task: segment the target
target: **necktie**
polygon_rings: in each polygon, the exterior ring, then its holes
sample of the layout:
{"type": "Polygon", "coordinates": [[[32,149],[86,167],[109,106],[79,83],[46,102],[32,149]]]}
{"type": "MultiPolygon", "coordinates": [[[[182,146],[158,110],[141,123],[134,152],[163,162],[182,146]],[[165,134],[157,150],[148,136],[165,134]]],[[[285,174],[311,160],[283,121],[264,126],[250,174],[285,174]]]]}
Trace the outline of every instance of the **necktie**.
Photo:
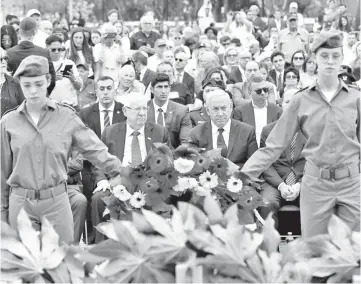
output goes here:
{"type": "Polygon", "coordinates": [[[181,83],[181,73],[178,73],[177,76],[177,80],[176,81],[177,83],[181,83]]]}
{"type": "Polygon", "coordinates": [[[164,126],[163,110],[164,109],[159,108],[158,110],[158,114],[157,123],[158,124],[162,126],[164,126]]]}
{"type": "Polygon", "coordinates": [[[222,134],[225,131],[223,130],[225,129],[222,128],[218,129],[219,134],[218,132],[217,143],[217,148],[227,148],[227,146],[225,142],[224,138],[222,134]]]}
{"type": "Polygon", "coordinates": [[[277,80],[277,89],[279,92],[282,88],[282,73],[280,73],[277,80]]]}
{"type": "MultiPolygon", "coordinates": [[[[296,133],[293,138],[289,147],[290,147],[290,156],[292,161],[293,161],[295,153],[295,149],[297,136],[297,133],[296,133]]],[[[296,183],[296,176],[294,172],[292,170],[287,177],[285,183],[288,185],[292,185],[296,183]]]]}
{"type": "Polygon", "coordinates": [[[137,131],[135,131],[132,133],[133,139],[132,137],[131,152],[131,158],[132,164],[137,165],[141,164],[142,162],[142,158],[141,154],[139,141],[138,139],[138,135],[141,134],[137,131]]]}
{"type": "Polygon", "coordinates": [[[109,110],[105,110],[103,111],[104,113],[104,128],[110,125],[110,123],[109,110]]]}

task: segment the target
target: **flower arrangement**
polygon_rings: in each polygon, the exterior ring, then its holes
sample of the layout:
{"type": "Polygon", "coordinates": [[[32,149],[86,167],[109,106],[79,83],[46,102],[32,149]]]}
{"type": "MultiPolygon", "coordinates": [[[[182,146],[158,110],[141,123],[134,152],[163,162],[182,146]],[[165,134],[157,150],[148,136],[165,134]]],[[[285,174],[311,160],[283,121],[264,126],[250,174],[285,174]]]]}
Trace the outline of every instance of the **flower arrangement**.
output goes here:
{"type": "Polygon", "coordinates": [[[182,202],[178,202],[178,208],[173,206],[170,221],[154,212],[144,209],[132,212],[132,221],[113,219],[96,227],[109,238],[86,250],[59,244],[59,237],[47,220],[43,218],[41,232],[36,232],[31,226],[31,222],[23,209],[18,216],[18,232],[11,229],[5,222],[1,222],[1,269],[2,283],[20,283],[24,282],[39,283],[190,283],[296,283],[325,282],[351,282],[356,275],[360,275],[360,232],[353,232],[336,216],[331,217],[328,227],[328,234],[315,236],[307,239],[300,238],[286,245],[282,252],[277,251],[280,240],[278,232],[274,228],[274,220],[269,216],[260,232],[254,232],[239,224],[236,205],[230,206],[224,214],[218,202],[209,195],[204,198],[202,210],[193,204],[182,202]]]}
{"type": "Polygon", "coordinates": [[[131,165],[125,168],[122,177],[122,183],[113,188],[111,196],[103,198],[108,208],[103,214],[109,214],[111,218],[116,219],[131,220],[133,211],[140,211],[141,208],[152,211],[169,219],[172,211],[172,205],[176,205],[178,201],[184,201],[201,207],[202,202],[206,196],[212,196],[220,205],[223,213],[231,206],[237,203],[241,224],[255,224],[254,210],[260,206],[266,206],[265,202],[256,190],[260,188],[260,184],[238,170],[237,166],[221,156],[220,149],[205,151],[183,145],[172,151],[167,145],[156,143],[142,165],[131,165]]]}

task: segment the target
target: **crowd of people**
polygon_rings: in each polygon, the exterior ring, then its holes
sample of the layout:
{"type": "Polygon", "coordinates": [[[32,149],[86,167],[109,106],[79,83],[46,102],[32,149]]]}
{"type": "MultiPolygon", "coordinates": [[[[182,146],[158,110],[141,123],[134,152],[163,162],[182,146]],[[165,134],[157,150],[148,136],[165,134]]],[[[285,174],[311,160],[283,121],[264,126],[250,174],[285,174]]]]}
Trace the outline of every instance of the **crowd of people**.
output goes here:
{"type": "Polygon", "coordinates": [[[182,144],[207,149],[222,148],[222,155],[252,177],[264,180],[260,193],[269,203],[258,210],[264,219],[272,212],[278,228],[278,211],[285,203],[300,206],[302,235],[311,236],[325,232],[331,215],[336,214],[353,229],[360,230],[360,71],[361,45],[358,28],[350,26],[343,4],[335,7],[335,0],[328,0],[331,12],[326,13],[324,22],[307,29],[296,2],[291,3],[287,12],[276,10],[267,22],[259,16],[260,8],[253,4],[247,11],[229,12],[222,29],[216,28],[212,21],[203,31],[197,26],[177,25],[165,29],[149,12],[141,18],[138,27],[128,27],[119,19],[117,10],[107,11],[108,21],[95,29],[89,29],[79,13],[69,23],[58,13],[52,21],[43,18],[40,11],[32,8],[21,21],[14,14],[6,17],[7,24],[1,27],[1,164],[1,218],[15,228],[19,209],[25,208],[35,228],[41,227],[41,217],[45,216],[54,226],[62,241],[79,243],[84,233],[86,219],[91,232],[89,242],[99,242],[105,237],[93,228],[105,220],[103,197],[109,196],[111,187],[121,182],[122,165],[142,163],[155,142],[167,143],[173,150],[182,144]]]}

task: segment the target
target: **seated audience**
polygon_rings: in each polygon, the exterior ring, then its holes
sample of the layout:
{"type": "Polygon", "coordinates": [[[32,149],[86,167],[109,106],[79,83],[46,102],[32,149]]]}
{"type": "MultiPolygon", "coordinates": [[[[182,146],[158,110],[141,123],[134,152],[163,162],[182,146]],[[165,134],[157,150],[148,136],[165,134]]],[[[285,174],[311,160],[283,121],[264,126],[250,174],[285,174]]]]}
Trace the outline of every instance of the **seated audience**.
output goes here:
{"type": "Polygon", "coordinates": [[[124,102],[129,95],[129,94],[133,92],[137,92],[143,94],[145,93],[145,87],[142,83],[135,79],[135,70],[133,66],[131,65],[125,65],[120,69],[118,78],[119,82],[117,92],[114,98],[115,100],[116,101],[124,104],[124,102]]]}

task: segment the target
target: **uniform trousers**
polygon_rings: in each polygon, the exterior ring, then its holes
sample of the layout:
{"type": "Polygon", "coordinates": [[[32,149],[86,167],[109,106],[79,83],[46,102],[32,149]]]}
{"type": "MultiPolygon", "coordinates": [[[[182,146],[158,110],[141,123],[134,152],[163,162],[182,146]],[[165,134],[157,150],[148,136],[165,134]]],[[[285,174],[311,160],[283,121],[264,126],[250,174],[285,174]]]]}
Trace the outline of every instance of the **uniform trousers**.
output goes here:
{"type": "Polygon", "coordinates": [[[79,190],[79,186],[77,185],[68,185],[68,195],[72,212],[74,225],[74,243],[77,244],[80,242],[81,236],[84,231],[85,223],[87,212],[88,203],[86,198],[79,190]]]}
{"type": "Polygon", "coordinates": [[[58,233],[60,242],[71,243],[74,241],[74,229],[72,212],[67,191],[61,194],[47,199],[38,200],[36,199],[30,199],[10,192],[9,201],[9,225],[15,229],[17,229],[17,217],[21,209],[24,208],[30,219],[35,230],[40,231],[41,227],[41,217],[46,217],[57,233],[58,233]]]}
{"type": "Polygon", "coordinates": [[[301,182],[300,199],[301,229],[303,237],[311,237],[318,234],[323,234],[327,232],[328,223],[332,215],[334,214],[342,220],[353,230],[360,231],[360,174],[358,173],[342,179],[334,180],[323,179],[319,177],[315,177],[305,173],[301,182]]]}

